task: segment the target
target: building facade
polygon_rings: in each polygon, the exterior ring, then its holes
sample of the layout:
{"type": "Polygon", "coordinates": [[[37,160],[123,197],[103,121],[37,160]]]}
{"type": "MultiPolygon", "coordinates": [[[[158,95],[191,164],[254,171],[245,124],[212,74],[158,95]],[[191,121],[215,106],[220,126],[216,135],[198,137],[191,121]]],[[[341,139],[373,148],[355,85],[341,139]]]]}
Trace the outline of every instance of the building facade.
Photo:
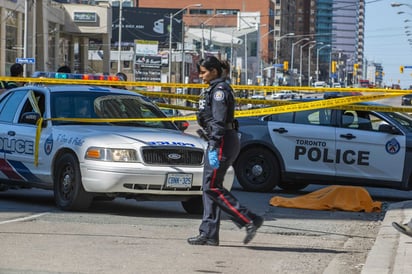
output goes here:
{"type": "Polygon", "coordinates": [[[111,13],[111,8],[106,2],[101,5],[93,6],[82,4],[63,4],[48,0],[29,1],[21,0],[6,0],[0,2],[0,22],[6,22],[0,25],[0,75],[9,75],[9,69],[12,64],[18,61],[19,57],[24,65],[24,73],[28,76],[35,71],[56,71],[59,66],[68,65],[74,70],[80,72],[88,72],[88,59],[89,39],[96,38],[102,41],[102,54],[109,58],[102,58],[102,72],[111,72],[109,67],[110,61],[111,13]]]}
{"type": "Polygon", "coordinates": [[[192,82],[196,73],[195,64],[203,55],[212,54],[231,61],[232,67],[232,82],[238,84],[296,84],[307,85],[314,79],[352,84],[351,73],[354,80],[362,76],[363,54],[364,0],[292,0],[222,1],[218,0],[198,1],[183,0],[172,2],[165,0],[56,0],[27,1],[23,0],[5,0],[0,2],[0,19],[5,23],[0,25],[0,74],[7,75],[10,66],[19,58],[34,59],[34,63],[25,63],[25,71],[43,70],[52,71],[65,64],[77,72],[91,72],[114,73],[121,70],[132,76],[134,68],[134,40],[152,40],[158,42],[158,51],[163,64],[161,81],[192,82]],[[156,25],[143,26],[144,13],[149,13],[148,8],[153,10],[146,16],[153,17],[163,13],[156,25]],[[162,39],[150,33],[144,27],[163,30],[162,39]],[[135,13],[133,23],[126,13],[130,11],[135,13]],[[358,64],[356,71],[353,64],[358,64]]]}

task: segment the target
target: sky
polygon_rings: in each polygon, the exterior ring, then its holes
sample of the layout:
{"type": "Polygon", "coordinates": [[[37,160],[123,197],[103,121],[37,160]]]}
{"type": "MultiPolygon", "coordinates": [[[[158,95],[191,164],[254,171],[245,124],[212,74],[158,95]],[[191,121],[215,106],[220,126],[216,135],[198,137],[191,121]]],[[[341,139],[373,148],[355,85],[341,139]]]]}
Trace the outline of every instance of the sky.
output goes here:
{"type": "Polygon", "coordinates": [[[396,1],[394,0],[366,0],[365,11],[365,33],[364,56],[369,62],[382,63],[384,74],[384,84],[389,85],[400,83],[401,88],[409,88],[410,84],[412,87],[412,69],[405,69],[402,75],[399,69],[401,65],[406,66],[412,66],[412,44],[409,44],[408,39],[412,39],[412,35],[408,37],[404,31],[409,30],[412,32],[412,0],[406,0],[396,1]],[[391,3],[399,3],[408,4],[398,7],[392,7],[391,3]],[[403,14],[398,14],[399,11],[403,11],[403,14]],[[411,22],[404,22],[409,19],[411,22]]]}

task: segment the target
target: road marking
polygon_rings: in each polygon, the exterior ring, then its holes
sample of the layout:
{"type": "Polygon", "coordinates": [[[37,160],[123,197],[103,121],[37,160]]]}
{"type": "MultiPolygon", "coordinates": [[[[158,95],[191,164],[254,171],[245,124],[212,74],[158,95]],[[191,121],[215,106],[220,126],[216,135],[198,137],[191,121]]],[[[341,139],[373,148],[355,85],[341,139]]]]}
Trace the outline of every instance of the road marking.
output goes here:
{"type": "Polygon", "coordinates": [[[49,214],[49,212],[45,212],[43,213],[37,214],[25,217],[18,218],[9,220],[3,221],[0,222],[0,225],[3,224],[11,223],[16,222],[20,222],[27,221],[38,218],[39,217],[49,214]]]}

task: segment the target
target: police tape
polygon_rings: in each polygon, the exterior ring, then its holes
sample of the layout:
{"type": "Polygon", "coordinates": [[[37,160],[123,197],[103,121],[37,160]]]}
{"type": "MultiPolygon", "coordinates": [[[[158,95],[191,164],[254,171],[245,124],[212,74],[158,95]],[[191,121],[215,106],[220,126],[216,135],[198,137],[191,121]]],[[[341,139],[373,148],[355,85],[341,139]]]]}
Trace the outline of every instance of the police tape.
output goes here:
{"type": "MultiPolygon", "coordinates": [[[[201,84],[185,84],[177,83],[173,84],[167,83],[145,82],[112,81],[96,80],[57,79],[43,78],[8,77],[7,77],[0,77],[1,80],[23,81],[41,83],[66,84],[114,85],[122,86],[126,85],[145,86],[181,87],[185,88],[192,87],[203,88],[207,85],[201,84]]],[[[238,115],[245,116],[255,116],[265,114],[273,114],[278,113],[284,109],[288,111],[296,111],[300,109],[295,107],[289,106],[292,101],[270,100],[252,99],[236,98],[236,103],[241,104],[266,105],[273,106],[277,106],[277,109],[269,108],[265,108],[240,111],[238,115]],[[283,108],[278,107],[283,106],[283,108]]],[[[240,85],[234,85],[231,87],[238,89],[245,89],[262,88],[266,90],[273,90],[281,88],[287,90],[314,91],[318,92],[335,91],[357,91],[362,90],[362,92],[384,92],[384,94],[392,94],[390,97],[398,96],[409,93],[411,91],[399,90],[375,89],[365,88],[361,89],[355,88],[322,88],[304,87],[282,86],[272,87],[240,85]]],[[[140,90],[135,92],[151,97],[155,97],[180,99],[195,102],[199,101],[199,95],[181,94],[167,92],[153,92],[140,90]]],[[[386,111],[390,111],[411,112],[408,108],[373,106],[351,106],[351,109],[356,109],[386,111]]],[[[387,98],[390,96],[368,97],[364,95],[355,97],[358,99],[343,99],[342,102],[348,102],[342,105],[358,102],[369,101],[369,98],[387,98]],[[357,100],[361,97],[363,100],[357,100]]],[[[196,108],[173,105],[158,104],[160,106],[166,108],[178,109],[196,111],[196,108]]],[[[326,104],[330,107],[335,107],[333,99],[328,99],[326,104]]],[[[306,104],[315,105],[319,105],[312,102],[306,104]]],[[[299,103],[293,103],[294,106],[299,103]]],[[[352,97],[344,97],[347,98],[354,98],[352,97]]]]}
{"type": "MultiPolygon", "coordinates": [[[[207,87],[207,84],[186,83],[171,83],[149,82],[132,81],[98,80],[76,79],[49,78],[17,77],[0,76],[0,80],[9,81],[29,83],[67,84],[86,85],[130,86],[139,87],[157,87],[180,88],[187,88],[202,89],[207,87]]],[[[327,92],[373,92],[396,93],[400,95],[411,93],[411,91],[398,89],[374,88],[366,88],[356,87],[346,88],[348,87],[341,88],[312,87],[292,86],[272,86],[250,85],[238,85],[234,84],[230,86],[235,90],[252,90],[256,93],[262,92],[264,93],[282,90],[289,90],[304,93],[318,92],[322,93],[327,92]]]]}
{"type": "MultiPolygon", "coordinates": [[[[321,108],[333,108],[340,107],[363,102],[368,101],[372,101],[384,99],[399,96],[396,94],[382,94],[378,95],[372,95],[354,96],[342,97],[333,99],[308,101],[292,103],[287,105],[283,105],[274,107],[261,108],[257,109],[235,111],[235,117],[259,116],[266,115],[289,112],[293,112],[302,111],[321,108]]],[[[364,110],[374,110],[374,105],[362,106],[364,110]]],[[[358,107],[357,105],[352,107],[358,107]]]]}

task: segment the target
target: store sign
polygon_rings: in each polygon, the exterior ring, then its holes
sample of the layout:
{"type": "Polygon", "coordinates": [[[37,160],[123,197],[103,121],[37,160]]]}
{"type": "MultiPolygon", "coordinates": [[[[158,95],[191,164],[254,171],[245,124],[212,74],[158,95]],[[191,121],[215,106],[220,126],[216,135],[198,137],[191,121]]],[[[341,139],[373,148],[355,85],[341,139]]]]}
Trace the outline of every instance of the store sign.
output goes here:
{"type": "Polygon", "coordinates": [[[158,41],[142,40],[135,40],[135,52],[136,54],[145,55],[157,55],[159,46],[158,47],[159,42],[158,41]]]}
{"type": "Polygon", "coordinates": [[[74,12],[73,19],[74,22],[90,23],[94,23],[97,22],[97,14],[94,12],[74,12]]]}
{"type": "Polygon", "coordinates": [[[161,74],[162,58],[160,55],[152,56],[140,55],[136,54],[135,59],[134,72],[135,70],[135,81],[154,82],[161,82],[161,74]]]}

